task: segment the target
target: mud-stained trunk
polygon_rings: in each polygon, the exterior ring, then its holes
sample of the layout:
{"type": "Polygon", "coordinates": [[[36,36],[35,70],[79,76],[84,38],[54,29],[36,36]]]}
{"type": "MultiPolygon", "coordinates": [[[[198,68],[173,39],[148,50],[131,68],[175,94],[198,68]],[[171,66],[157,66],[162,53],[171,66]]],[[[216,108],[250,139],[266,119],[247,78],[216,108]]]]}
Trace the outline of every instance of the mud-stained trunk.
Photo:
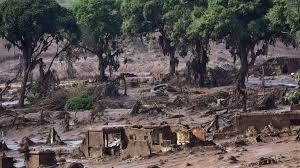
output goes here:
{"type": "Polygon", "coordinates": [[[106,67],[102,54],[98,54],[97,57],[98,55],[98,68],[99,74],[98,81],[101,82],[106,81],[107,77],[106,78],[105,71],[106,67]]]}
{"type": "Polygon", "coordinates": [[[245,85],[247,74],[248,76],[249,66],[248,59],[248,54],[245,48],[242,48],[240,52],[240,59],[241,65],[237,82],[237,90],[240,95],[242,95],[243,109],[244,112],[248,111],[247,110],[247,100],[246,83],[245,85]]]}
{"type": "Polygon", "coordinates": [[[127,84],[125,75],[124,74],[121,78],[122,82],[123,80],[124,86],[124,94],[122,95],[127,96],[127,84]]]}
{"type": "Polygon", "coordinates": [[[174,73],[175,75],[176,71],[177,59],[176,59],[174,54],[172,53],[170,53],[170,63],[169,67],[170,65],[169,69],[169,73],[173,75],[174,73]]]}
{"type": "Polygon", "coordinates": [[[66,60],[67,68],[67,74],[69,79],[75,79],[76,77],[76,71],[73,65],[73,62],[71,56],[68,55],[66,59],[68,60],[66,60]]]}
{"type": "Polygon", "coordinates": [[[23,58],[23,76],[21,86],[19,102],[19,107],[24,107],[24,102],[25,102],[27,81],[28,81],[29,75],[31,72],[31,63],[32,52],[31,47],[31,43],[28,39],[28,41],[24,47],[23,52],[22,50],[23,58]]]}
{"type": "Polygon", "coordinates": [[[20,94],[19,105],[21,108],[24,107],[25,98],[26,90],[27,83],[30,71],[28,70],[24,70],[24,73],[21,86],[20,94]]]}
{"type": "Polygon", "coordinates": [[[197,70],[198,72],[198,85],[201,87],[205,86],[205,82],[207,75],[207,64],[209,60],[207,54],[207,43],[204,43],[197,39],[196,38],[195,45],[196,45],[195,48],[197,55],[198,59],[197,60],[199,61],[198,64],[199,69],[197,70]]]}

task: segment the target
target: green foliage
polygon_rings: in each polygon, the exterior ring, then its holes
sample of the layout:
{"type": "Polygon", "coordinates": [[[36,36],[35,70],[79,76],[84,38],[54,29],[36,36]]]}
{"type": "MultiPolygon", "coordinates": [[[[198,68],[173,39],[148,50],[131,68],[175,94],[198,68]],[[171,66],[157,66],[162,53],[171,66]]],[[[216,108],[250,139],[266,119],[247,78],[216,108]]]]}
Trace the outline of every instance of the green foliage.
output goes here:
{"type": "Polygon", "coordinates": [[[299,71],[295,73],[293,77],[295,81],[298,81],[296,82],[300,83],[300,71],[299,71]]]}
{"type": "Polygon", "coordinates": [[[121,34],[121,30],[122,18],[119,11],[120,10],[119,1],[115,0],[79,0],[73,5],[72,9],[76,16],[78,20],[81,27],[82,33],[83,31],[82,43],[81,45],[87,50],[92,53],[97,55],[99,59],[99,63],[100,77],[102,73],[103,75],[107,66],[110,65],[116,69],[118,68],[117,59],[116,59],[122,52],[121,48],[118,41],[121,34]]]}
{"type": "Polygon", "coordinates": [[[297,90],[294,90],[287,92],[284,97],[284,100],[288,103],[292,105],[292,104],[296,104],[299,103],[300,97],[300,96],[297,90]]]}
{"type": "Polygon", "coordinates": [[[34,50],[42,39],[45,34],[52,36],[57,41],[62,40],[64,35],[67,34],[71,37],[79,38],[78,26],[77,28],[76,20],[72,13],[65,8],[61,7],[56,1],[52,0],[7,0],[0,4],[1,13],[0,14],[0,33],[1,37],[6,39],[13,44],[21,49],[25,46],[22,46],[24,40],[32,41],[33,49],[34,50]]]}
{"type": "Polygon", "coordinates": [[[93,101],[91,97],[89,96],[88,95],[86,92],[82,92],[79,96],[73,97],[67,100],[66,104],[65,105],[65,110],[69,111],[76,110],[89,110],[91,109],[93,105],[93,101]]]}

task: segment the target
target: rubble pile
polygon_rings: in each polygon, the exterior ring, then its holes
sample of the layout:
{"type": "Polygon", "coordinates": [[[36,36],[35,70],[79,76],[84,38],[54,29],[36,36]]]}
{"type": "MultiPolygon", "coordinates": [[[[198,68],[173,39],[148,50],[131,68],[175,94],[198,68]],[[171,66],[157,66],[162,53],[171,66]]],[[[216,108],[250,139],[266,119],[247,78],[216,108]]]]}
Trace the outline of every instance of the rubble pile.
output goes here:
{"type": "Polygon", "coordinates": [[[232,66],[228,66],[226,67],[221,67],[209,68],[208,71],[208,82],[210,87],[227,86],[228,86],[234,83],[237,75],[238,70],[234,67],[232,66]]]}
{"type": "Polygon", "coordinates": [[[212,93],[212,94],[201,95],[196,101],[192,102],[193,106],[189,108],[192,109],[203,109],[212,108],[218,106],[218,101],[221,100],[225,100],[223,105],[219,104],[219,105],[224,106],[226,106],[226,100],[228,100],[230,96],[229,92],[225,92],[221,91],[221,92],[212,93]]]}
{"type": "Polygon", "coordinates": [[[158,104],[150,105],[143,105],[141,101],[137,101],[134,105],[130,113],[132,115],[146,114],[151,115],[155,115],[162,114],[166,113],[164,111],[164,107],[160,106],[156,105],[158,104]]]}

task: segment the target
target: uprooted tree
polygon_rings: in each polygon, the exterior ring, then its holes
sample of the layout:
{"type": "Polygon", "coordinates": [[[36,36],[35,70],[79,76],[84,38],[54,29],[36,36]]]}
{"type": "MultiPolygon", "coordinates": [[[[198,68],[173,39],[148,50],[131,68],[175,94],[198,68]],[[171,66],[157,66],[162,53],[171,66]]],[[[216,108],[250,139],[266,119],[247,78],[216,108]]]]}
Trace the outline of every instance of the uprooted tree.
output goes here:
{"type": "Polygon", "coordinates": [[[80,46],[89,52],[96,55],[98,58],[99,81],[105,81],[107,78],[105,74],[105,71],[108,66],[112,67],[116,71],[119,67],[118,57],[122,52],[119,42],[121,34],[121,30],[122,18],[119,12],[119,4],[117,0],[80,0],[76,2],[72,8],[78,20],[83,33],[82,36],[82,42],[80,46]]]}
{"type": "Polygon", "coordinates": [[[54,43],[58,43],[64,40],[64,36],[73,37],[69,38],[70,42],[79,37],[80,33],[75,18],[72,13],[65,8],[61,7],[55,0],[6,0],[0,4],[0,36],[19,49],[22,53],[22,73],[23,77],[20,95],[19,104],[22,108],[24,105],[26,87],[29,75],[36,65],[41,63],[42,61],[41,55],[54,43]]]}
{"type": "Polygon", "coordinates": [[[245,84],[247,74],[248,76],[249,67],[253,65],[257,57],[268,53],[268,45],[275,45],[276,41],[281,41],[287,45],[296,45],[295,37],[296,37],[295,33],[299,30],[299,13],[294,10],[290,10],[286,0],[242,0],[244,1],[236,0],[211,0],[208,4],[208,8],[203,16],[199,17],[197,22],[201,26],[209,28],[212,32],[211,39],[217,42],[224,42],[227,48],[235,60],[239,59],[241,64],[236,86],[237,92],[242,96],[243,104],[243,110],[246,111],[247,96],[246,95],[245,84]]]}

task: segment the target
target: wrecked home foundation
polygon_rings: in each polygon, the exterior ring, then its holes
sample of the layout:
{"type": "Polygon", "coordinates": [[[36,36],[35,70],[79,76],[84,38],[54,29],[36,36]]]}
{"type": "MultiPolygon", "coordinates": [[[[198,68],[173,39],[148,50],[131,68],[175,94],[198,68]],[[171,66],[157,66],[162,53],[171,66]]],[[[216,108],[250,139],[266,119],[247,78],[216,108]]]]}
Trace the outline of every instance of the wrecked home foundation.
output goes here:
{"type": "Polygon", "coordinates": [[[141,156],[143,157],[162,152],[166,152],[174,149],[177,147],[185,145],[194,145],[201,142],[205,140],[205,132],[195,128],[192,129],[188,126],[179,125],[177,126],[167,126],[124,126],[106,127],[99,129],[93,129],[88,131],[84,140],[80,148],[86,157],[97,158],[102,158],[106,156],[120,156],[121,158],[125,158],[137,156],[141,156]]]}
{"type": "Polygon", "coordinates": [[[254,127],[259,130],[263,129],[267,125],[271,124],[276,128],[278,129],[287,128],[291,126],[296,126],[300,125],[300,112],[294,111],[291,112],[273,113],[258,113],[240,114],[236,115],[234,119],[234,130],[238,133],[242,133],[246,131],[249,127],[254,127]]]}

